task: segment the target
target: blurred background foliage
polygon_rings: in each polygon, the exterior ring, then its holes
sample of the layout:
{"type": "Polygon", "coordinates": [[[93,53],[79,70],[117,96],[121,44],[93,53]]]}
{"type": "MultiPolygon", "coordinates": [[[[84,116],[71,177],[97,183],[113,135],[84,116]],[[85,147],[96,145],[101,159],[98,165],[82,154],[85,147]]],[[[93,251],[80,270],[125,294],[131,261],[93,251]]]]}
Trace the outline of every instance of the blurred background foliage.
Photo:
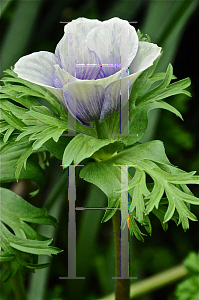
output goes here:
{"type": "MultiPolygon", "coordinates": [[[[147,141],[153,139],[159,139],[164,142],[167,155],[172,163],[187,171],[199,170],[199,137],[198,133],[199,125],[199,101],[198,76],[199,56],[198,39],[199,25],[198,20],[199,14],[199,1],[186,0],[155,1],[129,0],[42,0],[28,1],[10,0],[1,0],[0,10],[1,14],[0,26],[1,30],[0,40],[1,46],[1,78],[5,69],[13,65],[21,56],[40,50],[53,52],[63,33],[64,21],[70,21],[79,17],[95,18],[103,21],[116,16],[129,21],[138,21],[134,26],[150,36],[152,41],[162,47],[164,52],[156,71],[165,71],[169,61],[174,65],[174,73],[179,80],[189,76],[192,81],[191,91],[192,99],[182,95],[169,98],[168,102],[177,108],[182,114],[184,118],[184,123],[174,115],[166,111],[152,111],[149,116],[150,120],[146,134],[142,141],[147,141]]],[[[43,226],[38,227],[38,231],[50,237],[54,237],[54,244],[65,251],[54,257],[49,268],[37,271],[25,277],[25,284],[28,291],[28,300],[43,300],[98,299],[110,293],[114,290],[114,247],[111,221],[101,225],[102,211],[80,211],[76,213],[77,227],[77,276],[85,276],[86,280],[58,280],[62,276],[67,276],[67,245],[68,216],[67,185],[68,175],[62,171],[59,160],[48,157],[50,164],[46,171],[47,180],[44,188],[40,194],[31,199],[28,195],[32,188],[31,183],[22,181],[17,184],[13,183],[10,188],[38,207],[44,206],[48,208],[49,213],[58,219],[59,224],[56,229],[47,229],[43,226]]],[[[180,263],[190,252],[198,249],[198,224],[191,221],[189,230],[184,234],[182,228],[170,223],[168,230],[164,233],[160,224],[155,218],[151,218],[153,231],[151,237],[146,236],[144,244],[131,237],[131,276],[136,276],[140,280],[180,263]]],[[[107,199],[100,190],[78,179],[79,168],[77,168],[77,197],[76,206],[107,206],[107,199]]],[[[141,300],[176,299],[174,295],[175,284],[169,286],[139,298],[141,300]]],[[[1,300],[6,300],[14,297],[11,287],[12,282],[2,284],[1,300]]],[[[194,215],[199,216],[198,207],[193,207],[194,215]]],[[[199,197],[198,191],[193,185],[192,190],[199,197]]],[[[48,258],[42,257],[40,262],[46,262],[48,258]]]]}

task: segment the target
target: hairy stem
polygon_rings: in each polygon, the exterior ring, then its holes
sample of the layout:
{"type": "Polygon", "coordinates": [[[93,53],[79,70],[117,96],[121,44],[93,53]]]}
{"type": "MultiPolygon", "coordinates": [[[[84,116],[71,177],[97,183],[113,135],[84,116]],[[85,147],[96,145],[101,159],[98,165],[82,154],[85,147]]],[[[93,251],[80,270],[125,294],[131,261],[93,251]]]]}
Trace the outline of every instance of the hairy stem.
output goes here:
{"type": "MultiPolygon", "coordinates": [[[[116,212],[112,218],[113,222],[113,226],[115,239],[116,257],[116,277],[120,277],[120,233],[120,211],[116,211],[116,212]]],[[[115,300],[129,300],[130,290],[130,279],[116,279],[116,283],[115,300]]]]}
{"type": "Polygon", "coordinates": [[[16,300],[27,300],[26,292],[25,289],[22,275],[21,274],[18,270],[17,272],[13,278],[12,279],[12,287],[15,297],[16,300]]]}
{"type": "Polygon", "coordinates": [[[95,123],[95,125],[97,133],[99,139],[109,139],[107,128],[105,121],[100,122],[100,124],[97,120],[95,123]]]}

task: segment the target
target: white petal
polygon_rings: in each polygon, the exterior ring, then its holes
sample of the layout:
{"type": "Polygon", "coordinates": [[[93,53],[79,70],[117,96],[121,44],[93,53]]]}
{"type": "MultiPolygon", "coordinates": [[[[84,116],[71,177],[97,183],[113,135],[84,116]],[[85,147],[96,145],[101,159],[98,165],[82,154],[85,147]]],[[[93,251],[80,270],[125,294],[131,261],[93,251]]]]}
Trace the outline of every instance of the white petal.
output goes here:
{"type": "Polygon", "coordinates": [[[132,88],[135,81],[142,72],[152,65],[155,60],[160,56],[161,48],[154,44],[146,42],[139,42],[138,52],[129,69],[129,76],[125,76],[126,72],[125,67],[121,72],[121,79],[116,80],[116,81],[111,83],[106,87],[105,92],[105,97],[101,114],[100,119],[101,120],[117,110],[124,106],[127,102],[132,88]]]}
{"type": "Polygon", "coordinates": [[[18,74],[18,76],[24,79],[37,84],[44,86],[53,86],[54,66],[54,65],[59,63],[59,61],[55,56],[53,53],[48,52],[44,51],[40,51],[42,52],[35,52],[29,55],[24,56],[18,60],[14,67],[14,72],[18,74]]]}
{"type": "Polygon", "coordinates": [[[73,76],[80,79],[86,80],[96,79],[101,69],[101,64],[99,59],[95,52],[90,50],[87,46],[85,42],[86,36],[91,29],[98,24],[102,22],[95,20],[89,20],[84,18],[80,18],[71,22],[65,26],[65,33],[63,37],[58,44],[55,51],[56,56],[60,58],[62,68],[73,76]]]}
{"type": "Polygon", "coordinates": [[[99,119],[104,99],[104,88],[100,85],[97,84],[95,80],[85,81],[80,81],[79,81],[63,86],[63,91],[65,99],[65,104],[70,113],[78,120],[83,124],[87,125],[91,122],[99,119]]]}
{"type": "Polygon", "coordinates": [[[59,67],[59,65],[54,65],[55,73],[54,72],[53,83],[54,87],[59,88],[61,89],[64,85],[77,81],[77,79],[70,74],[59,67]]]}
{"type": "Polygon", "coordinates": [[[97,26],[102,23],[102,22],[96,19],[89,19],[82,17],[73,20],[64,27],[64,31],[67,36],[70,33],[76,34],[77,36],[77,41],[82,40],[85,38],[89,31],[93,29],[96,25],[97,26]],[[82,25],[83,23],[83,27],[82,25]]]}
{"type": "Polygon", "coordinates": [[[141,72],[137,72],[139,73],[133,74],[131,75],[121,79],[117,80],[116,81],[111,83],[106,87],[105,92],[105,97],[100,117],[100,121],[108,116],[113,113],[120,109],[120,105],[122,108],[127,102],[128,101],[131,90],[136,79],[137,79],[141,72]]]}
{"type": "Polygon", "coordinates": [[[153,62],[160,56],[161,52],[161,47],[159,47],[155,44],[146,42],[139,42],[138,49],[137,53],[135,58],[130,66],[129,70],[130,74],[140,72],[146,69],[152,65],[153,65],[153,62]]]}
{"type": "Polygon", "coordinates": [[[14,67],[14,72],[21,78],[26,80],[44,87],[57,97],[63,104],[64,100],[62,89],[63,85],[76,80],[69,74],[61,69],[58,64],[59,60],[54,54],[44,51],[40,52],[36,52],[29,55],[23,57],[18,60],[14,67]]]}
{"type": "Polygon", "coordinates": [[[102,64],[102,70],[98,77],[101,78],[112,75],[120,70],[125,67],[129,68],[128,67],[134,58],[136,54],[138,47],[138,37],[134,27],[129,24],[128,21],[122,20],[118,18],[113,18],[103,22],[97,26],[92,29],[88,34],[85,41],[89,48],[95,52],[99,58],[102,64]]]}

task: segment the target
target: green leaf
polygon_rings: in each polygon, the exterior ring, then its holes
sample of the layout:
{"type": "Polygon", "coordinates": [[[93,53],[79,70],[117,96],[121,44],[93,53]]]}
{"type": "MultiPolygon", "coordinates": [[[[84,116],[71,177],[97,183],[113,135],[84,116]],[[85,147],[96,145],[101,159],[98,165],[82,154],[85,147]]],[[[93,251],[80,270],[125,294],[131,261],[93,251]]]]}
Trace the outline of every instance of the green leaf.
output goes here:
{"type": "Polygon", "coordinates": [[[146,200],[148,198],[150,198],[150,202],[149,200],[146,211],[147,215],[150,211],[152,211],[154,207],[158,210],[158,208],[160,201],[161,200],[164,193],[164,188],[162,184],[157,180],[154,177],[154,186],[152,191],[149,197],[146,196],[146,200]]]}
{"type": "MultiPolygon", "coordinates": [[[[109,201],[107,210],[103,220],[107,221],[115,212],[110,210],[112,205],[118,206],[121,193],[128,190],[132,200],[130,204],[129,212],[133,213],[133,217],[141,224],[145,226],[147,231],[151,232],[150,221],[144,216],[152,211],[160,220],[164,229],[168,228],[165,223],[171,219],[181,224],[185,231],[189,227],[188,219],[196,221],[196,217],[191,213],[187,204],[188,203],[199,205],[199,199],[192,194],[185,184],[191,184],[189,183],[199,184],[198,176],[193,172],[187,173],[171,165],[171,164],[166,156],[164,147],[162,142],[158,141],[152,141],[147,143],[134,146],[124,149],[116,155],[105,161],[101,161],[97,163],[90,163],[83,167],[79,174],[81,178],[98,186],[107,196],[109,201]],[[136,170],[133,178],[129,177],[129,183],[127,188],[121,188],[121,172],[120,165],[125,165],[136,170]],[[146,174],[150,176],[152,181],[152,188],[148,189],[146,182],[146,174]],[[167,198],[165,202],[161,202],[165,191],[167,198]]],[[[127,218],[121,206],[121,214],[127,218]]],[[[136,226],[133,220],[133,226],[136,226]]],[[[137,232],[137,236],[141,237],[137,232]]],[[[131,231],[133,232],[133,227],[131,231]]]]}
{"type": "MultiPolygon", "coordinates": [[[[1,238],[1,261],[9,261],[12,270],[16,270],[18,269],[25,273],[34,267],[32,254],[37,255],[50,255],[60,253],[62,251],[55,247],[49,246],[53,239],[47,239],[39,234],[29,225],[25,222],[31,223],[44,224],[56,226],[56,221],[53,217],[48,215],[46,209],[38,208],[35,207],[9,190],[4,188],[0,188],[2,202],[1,203],[1,232],[0,230],[1,238]]],[[[44,265],[39,267],[44,267],[48,265],[44,265]]],[[[14,273],[10,275],[12,277],[14,273]]]]}
{"type": "Polygon", "coordinates": [[[25,170],[26,168],[26,163],[28,158],[32,153],[33,152],[32,145],[29,145],[22,154],[17,162],[17,164],[15,174],[16,180],[18,181],[23,165],[25,170]]]}
{"type": "Polygon", "coordinates": [[[138,183],[134,185],[133,189],[130,189],[129,193],[132,198],[132,201],[129,210],[131,212],[135,210],[136,212],[136,219],[137,219],[139,223],[143,224],[144,220],[145,208],[144,196],[150,195],[149,194],[149,192],[146,186],[146,176],[145,172],[136,170],[136,172],[132,180],[135,178],[137,180],[136,175],[138,172],[140,176],[139,181],[138,183]]]}
{"type": "Polygon", "coordinates": [[[24,151],[26,151],[27,147],[30,149],[30,143],[27,143],[19,144],[15,141],[10,148],[8,143],[7,148],[7,150],[4,149],[4,151],[1,155],[1,163],[0,182],[11,182],[16,181],[16,175],[18,176],[20,169],[21,169],[20,175],[19,175],[18,179],[28,179],[32,180],[37,183],[40,189],[42,188],[45,182],[45,174],[44,172],[35,161],[28,160],[26,165],[26,169],[20,167],[25,163],[27,155],[28,155],[30,150],[27,150],[26,154],[23,155],[24,151]],[[16,170],[16,167],[19,160],[19,164],[16,170]]]}
{"type": "Polygon", "coordinates": [[[96,138],[84,135],[77,135],[79,136],[75,136],[67,146],[64,152],[62,164],[66,167],[72,163],[73,161],[75,165],[77,165],[83,160],[86,158],[90,157],[101,148],[111,143],[115,143],[115,140],[111,140],[111,139],[104,140],[96,139],[96,138]]]}
{"type": "Polygon", "coordinates": [[[144,242],[144,240],[143,236],[144,236],[146,235],[142,233],[136,221],[135,212],[131,212],[130,214],[129,212],[129,231],[132,237],[134,234],[136,238],[141,241],[144,242]]]}
{"type": "MultiPolygon", "coordinates": [[[[3,99],[8,100],[12,100],[22,105],[27,108],[31,108],[33,106],[37,106],[42,105],[33,97],[24,96],[19,97],[17,92],[15,90],[14,92],[14,87],[9,84],[8,85],[0,87],[0,92],[3,94],[0,94],[0,98],[2,102],[3,99]]],[[[10,103],[9,101],[6,102],[10,103]]],[[[6,104],[9,105],[11,104],[6,104]]]]}
{"type": "Polygon", "coordinates": [[[168,223],[165,223],[164,220],[165,213],[166,211],[166,207],[162,206],[164,205],[159,205],[158,209],[154,208],[152,211],[152,212],[160,221],[164,231],[166,231],[168,228],[168,223]]]}
{"type": "Polygon", "coordinates": [[[194,275],[196,276],[190,276],[192,277],[188,278],[179,284],[178,284],[177,288],[175,292],[175,296],[177,297],[177,300],[190,300],[188,299],[194,300],[198,300],[198,275],[194,275]]]}
{"type": "Polygon", "coordinates": [[[61,136],[58,142],[55,142],[52,138],[50,139],[42,145],[50,152],[50,153],[59,159],[62,160],[63,154],[66,147],[70,141],[71,141],[72,137],[66,136],[61,136]]]}
{"type": "Polygon", "coordinates": [[[107,208],[101,221],[102,223],[105,222],[106,222],[112,218],[112,217],[115,213],[117,209],[120,205],[120,199],[118,198],[109,197],[108,200],[108,208],[107,208]]]}
{"type": "Polygon", "coordinates": [[[114,166],[108,161],[109,160],[105,161],[89,163],[84,167],[81,169],[80,174],[80,178],[81,178],[97,186],[105,193],[108,198],[108,205],[106,211],[102,220],[102,222],[106,222],[107,221],[114,215],[116,211],[114,208],[118,208],[118,207],[120,203],[120,195],[117,195],[113,192],[120,187],[121,187],[121,172],[120,167],[116,166],[114,166]]]}
{"type": "Polygon", "coordinates": [[[199,253],[191,252],[190,252],[188,256],[187,256],[183,262],[184,266],[191,272],[197,274],[199,274],[199,253]]]}
{"type": "Polygon", "coordinates": [[[198,298],[198,284],[199,264],[199,257],[197,253],[191,252],[190,252],[183,262],[183,263],[190,273],[188,278],[187,278],[178,284],[176,289],[175,291],[175,295],[177,300],[190,300],[188,299],[197,300],[198,298]]]}
{"type": "Polygon", "coordinates": [[[43,106],[33,106],[28,113],[36,119],[42,122],[47,124],[56,126],[62,128],[66,130],[68,129],[68,123],[64,121],[59,119],[52,114],[52,113],[47,107],[43,106]]]}
{"type": "MultiPolygon", "coordinates": [[[[3,72],[13,77],[6,77],[1,80],[5,83],[16,83],[14,84],[10,84],[8,88],[9,89],[8,94],[11,92],[17,92],[17,97],[30,96],[30,95],[44,99],[50,104],[58,116],[60,116],[63,120],[67,121],[68,117],[68,113],[55,96],[43,87],[25,80],[17,77],[17,75],[11,70],[7,70],[3,72]]],[[[5,93],[5,88],[4,91],[5,93]]]]}
{"type": "Polygon", "coordinates": [[[35,142],[33,144],[33,150],[37,150],[47,141],[52,138],[57,142],[64,130],[63,128],[60,128],[52,126],[47,126],[47,127],[44,131],[37,133],[33,133],[30,137],[30,142],[31,140],[35,140],[35,142]]]}
{"type": "Polygon", "coordinates": [[[17,136],[16,141],[18,141],[25,137],[30,135],[39,133],[44,131],[45,130],[49,128],[49,126],[45,124],[46,125],[43,125],[39,124],[41,125],[36,125],[25,127],[22,133],[21,133],[17,136]]]}
{"type": "Polygon", "coordinates": [[[144,135],[147,128],[148,122],[148,115],[149,111],[158,108],[160,108],[168,110],[175,114],[183,120],[183,119],[179,111],[172,106],[167,103],[163,101],[163,99],[177,94],[185,94],[190,97],[190,93],[186,89],[191,83],[189,78],[184,79],[174,83],[170,84],[170,81],[176,77],[173,74],[173,67],[169,64],[168,68],[166,73],[158,73],[153,74],[155,68],[158,62],[159,58],[158,58],[151,67],[144,71],[138,78],[135,82],[131,91],[128,106],[129,104],[129,125],[126,121],[125,126],[127,127],[122,129],[128,132],[133,136],[124,136],[120,135],[116,137],[114,134],[119,134],[121,124],[119,111],[114,114],[106,119],[106,122],[110,136],[114,135],[114,139],[123,141],[127,145],[131,145],[135,143],[141,139],[144,135]],[[156,82],[162,80],[162,82],[158,86],[151,90],[152,85],[156,82]]]}
{"type": "Polygon", "coordinates": [[[5,131],[11,127],[6,121],[1,121],[0,124],[0,133],[4,132],[5,131]]]}
{"type": "MultiPolygon", "coordinates": [[[[123,151],[114,157],[115,164],[125,164],[134,166],[137,170],[142,170],[148,174],[153,179],[154,183],[153,189],[149,195],[145,195],[145,199],[150,199],[146,204],[146,212],[149,213],[154,207],[158,208],[159,203],[165,190],[169,203],[168,208],[163,221],[166,222],[172,218],[175,211],[176,210],[179,215],[179,223],[181,223],[185,231],[188,227],[188,218],[194,221],[198,219],[190,212],[185,204],[186,202],[199,205],[199,199],[188,192],[182,191],[179,187],[175,186],[176,182],[180,184],[191,183],[199,184],[199,177],[194,175],[195,172],[187,173],[171,165],[166,157],[163,145],[157,141],[153,141],[140,145],[138,145],[123,151]],[[157,168],[159,164],[165,165],[164,170],[157,168]],[[153,146],[160,145],[159,149],[153,146]]],[[[141,196],[133,185],[132,193],[136,193],[135,202],[139,200],[141,196]]],[[[143,201],[139,205],[140,210],[144,210],[143,201]]],[[[144,187],[141,187],[140,193],[144,191],[144,187]]],[[[140,181],[140,184],[144,185],[140,181]]]]}
{"type": "MultiPolygon", "coordinates": [[[[123,165],[125,163],[125,159],[130,157],[130,161],[131,161],[129,165],[132,165],[136,163],[133,162],[133,158],[136,157],[136,161],[141,160],[147,159],[162,164],[169,166],[171,166],[171,164],[168,159],[166,155],[163,142],[156,140],[145,143],[137,145],[124,150],[118,154],[116,158],[122,162],[123,165]]],[[[127,161],[126,162],[128,165],[127,161]]]]}
{"type": "Polygon", "coordinates": [[[0,251],[0,262],[10,261],[10,260],[14,259],[15,255],[14,257],[14,254],[11,254],[4,251],[0,251]]]}
{"type": "Polygon", "coordinates": [[[6,112],[5,110],[1,109],[1,113],[6,122],[12,126],[17,129],[22,130],[23,127],[25,127],[25,124],[10,111],[11,112],[6,112]]]}
{"type": "Polygon", "coordinates": [[[27,112],[27,109],[20,107],[16,105],[5,99],[1,99],[0,103],[0,107],[4,109],[4,110],[8,112],[11,111],[17,118],[22,119],[24,114],[27,112]]]}
{"type": "Polygon", "coordinates": [[[14,127],[10,126],[9,127],[5,133],[3,139],[4,143],[6,143],[7,142],[9,138],[12,134],[15,129],[14,127]]]}

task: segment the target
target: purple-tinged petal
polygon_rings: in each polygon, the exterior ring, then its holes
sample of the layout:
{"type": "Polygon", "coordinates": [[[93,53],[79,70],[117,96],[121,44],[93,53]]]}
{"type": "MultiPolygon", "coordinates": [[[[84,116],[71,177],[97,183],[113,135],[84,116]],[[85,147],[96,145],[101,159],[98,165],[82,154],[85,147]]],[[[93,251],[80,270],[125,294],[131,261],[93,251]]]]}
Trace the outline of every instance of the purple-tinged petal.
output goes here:
{"type": "Polygon", "coordinates": [[[65,26],[65,33],[63,37],[58,44],[55,51],[55,55],[60,59],[61,63],[61,68],[69,73],[73,76],[79,79],[85,80],[89,80],[96,79],[98,75],[101,70],[101,64],[100,60],[96,54],[95,51],[91,51],[87,46],[85,40],[87,34],[89,30],[95,26],[100,22],[96,20],[88,20],[83,18],[79,18],[65,26]]]}
{"type": "Polygon", "coordinates": [[[117,111],[119,108],[124,106],[127,102],[132,88],[135,81],[141,73],[152,65],[154,61],[158,58],[161,52],[161,48],[154,44],[146,42],[139,42],[138,52],[129,69],[130,75],[125,77],[126,72],[127,72],[125,67],[121,72],[121,79],[116,80],[116,81],[111,83],[106,87],[105,92],[105,97],[102,110],[101,112],[100,121],[109,115],[117,111]]]}
{"type": "Polygon", "coordinates": [[[74,117],[83,124],[88,126],[91,122],[99,119],[104,99],[104,88],[100,85],[96,84],[94,80],[90,81],[80,81],[72,83],[63,87],[63,91],[65,99],[65,104],[68,110],[71,114],[74,117]]]}
{"type": "Polygon", "coordinates": [[[44,51],[39,51],[41,52],[35,52],[29,55],[24,56],[18,60],[14,67],[14,72],[21,78],[44,87],[57,97],[62,103],[63,101],[63,93],[61,89],[57,88],[54,87],[54,81],[53,83],[54,74],[55,70],[54,65],[59,63],[59,59],[52,53],[44,51]]]}
{"type": "Polygon", "coordinates": [[[59,65],[54,65],[55,73],[54,71],[53,82],[54,87],[62,89],[64,85],[77,81],[77,79],[70,74],[59,67],[59,65]]]}
{"type": "Polygon", "coordinates": [[[41,52],[35,52],[31,54],[24,56],[18,60],[14,67],[14,72],[18,74],[19,77],[34,83],[44,86],[49,86],[53,87],[54,66],[55,64],[59,64],[59,59],[52,53],[44,51],[39,51],[41,52]]]}
{"type": "Polygon", "coordinates": [[[136,56],[130,66],[129,69],[130,74],[141,72],[151,66],[156,59],[160,56],[162,48],[157,46],[156,44],[145,42],[139,42],[138,50],[136,56]]]}
{"type": "Polygon", "coordinates": [[[105,92],[105,97],[100,117],[100,121],[105,118],[111,114],[115,113],[118,110],[126,104],[129,98],[130,93],[133,85],[136,79],[137,79],[141,72],[135,74],[133,74],[127,77],[116,80],[117,81],[111,83],[106,87],[105,92]]]}
{"type": "Polygon", "coordinates": [[[114,18],[103,22],[97,26],[92,29],[88,34],[85,42],[88,46],[90,50],[95,51],[100,60],[102,64],[102,68],[99,74],[97,79],[106,77],[111,75],[119,71],[125,67],[129,67],[137,52],[138,46],[138,37],[134,27],[129,24],[128,21],[122,20],[118,18],[114,18]]]}

